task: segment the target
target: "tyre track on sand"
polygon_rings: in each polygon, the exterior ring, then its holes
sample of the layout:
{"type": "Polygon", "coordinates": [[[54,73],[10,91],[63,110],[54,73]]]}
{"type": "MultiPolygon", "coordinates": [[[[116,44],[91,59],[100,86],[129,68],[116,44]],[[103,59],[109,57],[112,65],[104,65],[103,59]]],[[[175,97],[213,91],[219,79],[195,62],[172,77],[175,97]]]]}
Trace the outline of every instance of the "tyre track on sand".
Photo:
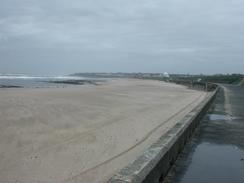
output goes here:
{"type": "Polygon", "coordinates": [[[106,160],[99,164],[80,173],[63,181],[61,182],[63,183],[67,183],[65,182],[71,181],[89,172],[90,171],[94,170],[106,164],[123,155],[135,148],[144,142],[159,128],[166,124],[171,120],[177,116],[178,115],[196,102],[201,98],[204,96],[205,99],[208,94],[209,93],[204,93],[200,95],[194,100],[188,104],[184,106],[177,112],[163,122],[158,125],[151,130],[147,135],[135,144],[128,149],[116,155],[111,158],[106,160]]]}

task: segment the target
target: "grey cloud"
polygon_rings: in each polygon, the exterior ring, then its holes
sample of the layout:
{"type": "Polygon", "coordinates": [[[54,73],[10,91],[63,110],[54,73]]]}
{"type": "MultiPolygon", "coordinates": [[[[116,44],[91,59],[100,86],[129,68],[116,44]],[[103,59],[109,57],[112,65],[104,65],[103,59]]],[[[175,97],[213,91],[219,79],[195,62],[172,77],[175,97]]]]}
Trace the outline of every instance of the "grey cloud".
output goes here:
{"type": "Polygon", "coordinates": [[[170,72],[215,73],[224,72],[243,72],[244,64],[243,60],[244,26],[244,0],[231,1],[227,0],[204,1],[200,0],[123,0],[106,1],[102,0],[40,0],[0,0],[0,49],[2,66],[0,72],[28,72],[53,73],[83,71],[127,71],[162,72],[166,70],[170,72]],[[47,70],[50,65],[58,66],[47,70]],[[21,67],[15,67],[17,63],[21,63],[21,67]],[[39,64],[43,67],[35,67],[39,64]],[[206,68],[211,65],[211,69],[206,68]]]}

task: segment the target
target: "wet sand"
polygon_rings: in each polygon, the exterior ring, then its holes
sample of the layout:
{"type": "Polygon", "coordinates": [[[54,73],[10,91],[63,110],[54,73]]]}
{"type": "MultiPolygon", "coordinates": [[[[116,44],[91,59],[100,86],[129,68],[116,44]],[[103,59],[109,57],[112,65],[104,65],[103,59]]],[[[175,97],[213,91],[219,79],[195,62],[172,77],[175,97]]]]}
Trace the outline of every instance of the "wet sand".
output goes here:
{"type": "Polygon", "coordinates": [[[0,182],[9,183],[31,183],[92,182],[105,182],[117,171],[132,161],[163,134],[180,120],[206,97],[207,93],[199,91],[189,90],[183,86],[156,81],[147,80],[125,79],[114,79],[97,86],[87,85],[77,87],[28,89],[23,88],[15,89],[0,89],[0,182]]]}

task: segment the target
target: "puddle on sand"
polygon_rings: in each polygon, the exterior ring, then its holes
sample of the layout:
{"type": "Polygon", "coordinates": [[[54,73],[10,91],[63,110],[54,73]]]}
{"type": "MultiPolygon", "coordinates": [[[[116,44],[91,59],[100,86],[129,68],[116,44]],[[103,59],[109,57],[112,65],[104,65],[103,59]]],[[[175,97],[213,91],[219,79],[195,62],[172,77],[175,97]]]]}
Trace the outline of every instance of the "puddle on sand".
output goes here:
{"type": "Polygon", "coordinates": [[[244,151],[235,146],[227,145],[222,145],[212,144],[204,142],[200,144],[196,147],[195,151],[192,157],[191,163],[184,174],[181,178],[181,183],[198,182],[198,183],[215,182],[227,183],[234,182],[244,182],[244,151]]]}

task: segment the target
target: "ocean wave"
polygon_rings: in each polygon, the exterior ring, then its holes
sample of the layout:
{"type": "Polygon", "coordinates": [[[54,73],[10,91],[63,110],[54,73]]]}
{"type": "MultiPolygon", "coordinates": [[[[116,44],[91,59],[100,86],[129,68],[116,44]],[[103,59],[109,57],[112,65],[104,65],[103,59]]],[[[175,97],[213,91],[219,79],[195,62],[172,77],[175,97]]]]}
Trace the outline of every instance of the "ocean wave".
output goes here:
{"type": "Polygon", "coordinates": [[[82,77],[66,76],[35,76],[25,75],[9,74],[0,74],[0,79],[18,79],[29,80],[27,79],[32,80],[54,80],[52,79],[59,80],[64,80],[69,79],[78,80],[83,79],[82,77]]]}

